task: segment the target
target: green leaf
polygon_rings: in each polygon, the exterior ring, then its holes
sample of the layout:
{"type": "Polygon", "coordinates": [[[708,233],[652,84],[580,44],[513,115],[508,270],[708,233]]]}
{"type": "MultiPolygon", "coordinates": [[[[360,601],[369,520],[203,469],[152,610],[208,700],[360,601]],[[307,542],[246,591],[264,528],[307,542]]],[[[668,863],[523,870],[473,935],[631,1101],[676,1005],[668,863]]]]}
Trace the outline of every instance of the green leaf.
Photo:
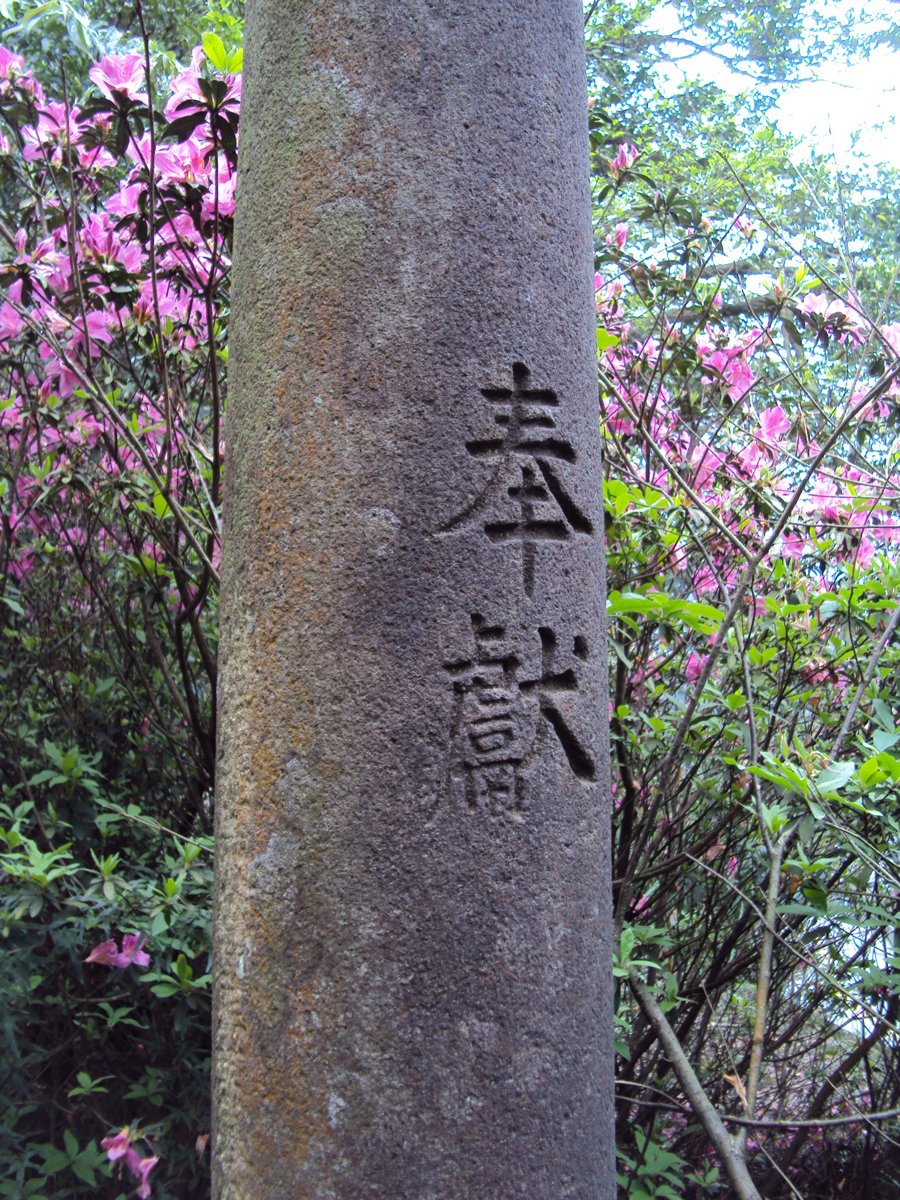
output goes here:
{"type": "Polygon", "coordinates": [[[802,773],[790,763],[779,762],[774,756],[764,753],[765,765],[755,764],[747,768],[749,772],[776,785],[787,791],[807,798],[810,790],[808,781],[802,773]]]}
{"type": "Polygon", "coordinates": [[[95,1172],[92,1165],[81,1158],[76,1158],[71,1164],[71,1168],[76,1176],[91,1187],[96,1187],[97,1179],[95,1172]]]}
{"type": "Polygon", "coordinates": [[[890,733],[895,732],[895,724],[890,707],[880,698],[876,698],[873,704],[873,711],[876,718],[882,726],[884,730],[890,733]]]}
{"type": "Polygon", "coordinates": [[[173,137],[181,142],[187,140],[198,126],[206,121],[207,114],[205,110],[201,109],[177,118],[164,127],[160,136],[164,138],[173,137]]]}
{"type": "Polygon", "coordinates": [[[152,986],[151,990],[153,994],[161,998],[167,998],[181,993],[183,989],[181,985],[173,981],[163,981],[152,986]]]}
{"type": "Polygon", "coordinates": [[[824,888],[814,881],[809,883],[804,884],[801,890],[811,906],[818,912],[823,914],[827,912],[828,906],[828,895],[824,888]]]}
{"type": "Polygon", "coordinates": [[[36,786],[51,781],[58,783],[65,783],[65,776],[59,774],[59,772],[45,769],[31,776],[28,781],[30,786],[36,786]]]}
{"type": "Polygon", "coordinates": [[[202,46],[207,58],[216,69],[224,72],[228,70],[229,60],[223,43],[220,37],[213,32],[205,32],[202,36],[202,46]]]}
{"type": "Polygon", "coordinates": [[[53,1149],[47,1153],[44,1163],[44,1170],[50,1175],[68,1168],[70,1161],[70,1156],[58,1149],[53,1149]]]}
{"type": "Polygon", "coordinates": [[[116,126],[115,148],[117,156],[122,157],[126,152],[131,134],[128,121],[124,116],[119,116],[116,126]]]}
{"type": "Polygon", "coordinates": [[[68,35],[72,44],[86,55],[92,55],[93,49],[87,27],[81,14],[73,12],[68,18],[66,24],[68,35]]]}
{"type": "Polygon", "coordinates": [[[602,354],[609,349],[617,347],[620,343],[620,338],[602,327],[598,327],[596,333],[596,341],[598,353],[602,354]]]}
{"type": "Polygon", "coordinates": [[[853,761],[834,762],[820,772],[815,781],[816,789],[822,794],[840,791],[846,785],[856,772],[856,765],[853,761]]]}
{"type": "Polygon", "coordinates": [[[770,806],[763,803],[761,807],[763,819],[770,835],[776,837],[780,831],[788,823],[788,817],[784,810],[778,804],[770,806]]]}
{"type": "Polygon", "coordinates": [[[193,970],[183,952],[178,954],[174,966],[174,971],[177,978],[182,982],[186,984],[191,982],[193,978],[193,970]]]}
{"type": "Polygon", "coordinates": [[[635,934],[633,929],[626,925],[622,930],[620,936],[619,959],[622,964],[626,963],[630,958],[635,942],[635,934]]]}
{"type": "Polygon", "coordinates": [[[20,18],[19,24],[6,31],[6,34],[23,31],[43,15],[46,14],[59,12],[59,5],[56,0],[47,0],[47,2],[41,4],[31,9],[20,18]]]}

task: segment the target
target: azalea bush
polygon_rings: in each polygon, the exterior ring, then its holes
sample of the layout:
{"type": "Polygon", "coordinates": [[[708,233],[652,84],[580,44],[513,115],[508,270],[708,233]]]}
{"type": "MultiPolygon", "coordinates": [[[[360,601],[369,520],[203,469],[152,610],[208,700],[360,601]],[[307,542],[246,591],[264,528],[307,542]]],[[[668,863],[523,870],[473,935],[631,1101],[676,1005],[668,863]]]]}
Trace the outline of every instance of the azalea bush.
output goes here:
{"type": "MultiPolygon", "coordinates": [[[[673,188],[651,150],[615,136],[595,106],[598,352],[610,584],[620,1188],[630,1198],[726,1195],[733,1186],[710,1109],[767,1197],[791,1186],[805,1195],[876,1195],[887,1179],[898,1092],[898,710],[897,423],[900,328],[883,262],[868,261],[848,289],[827,243],[814,252],[768,222],[765,205],[733,188],[705,205],[673,188]],[[709,1107],[687,1098],[690,1071],[709,1107]]],[[[95,63],[86,94],[48,96],[22,57],[0,48],[0,704],[0,924],[6,968],[0,988],[4,1073],[0,1097],[0,1197],[198,1197],[208,1193],[209,957],[219,524],[228,296],[241,66],[235,28],[226,22],[174,73],[144,45],[95,63]]]]}
{"type": "Polygon", "coordinates": [[[49,98],[22,58],[0,47],[0,604],[3,640],[0,739],[0,923],[6,968],[0,990],[5,1065],[0,1109],[0,1196],[199,1196],[208,1186],[209,928],[218,533],[229,267],[241,53],[210,34],[185,68],[167,79],[157,72],[146,38],[142,52],[106,57],[92,67],[86,96],[49,98]]]}
{"type": "Polygon", "coordinates": [[[601,237],[596,281],[601,412],[605,439],[612,668],[614,863],[619,995],[618,1133],[622,1152],[621,1191],[631,1197],[745,1194],[711,1144],[714,1121],[686,1100],[684,1077],[692,1071],[763,1195],[889,1194],[891,1142],[900,1094],[900,959],[895,938],[900,894],[900,769],[897,691],[900,570],[898,559],[900,332],[888,291],[877,306],[845,287],[820,259],[818,270],[748,194],[740,212],[704,211],[687,195],[655,185],[653,157],[629,142],[608,147],[598,124],[596,201],[601,237]],[[660,1029],[667,1022],[684,1061],[662,1056],[660,1029]]]}

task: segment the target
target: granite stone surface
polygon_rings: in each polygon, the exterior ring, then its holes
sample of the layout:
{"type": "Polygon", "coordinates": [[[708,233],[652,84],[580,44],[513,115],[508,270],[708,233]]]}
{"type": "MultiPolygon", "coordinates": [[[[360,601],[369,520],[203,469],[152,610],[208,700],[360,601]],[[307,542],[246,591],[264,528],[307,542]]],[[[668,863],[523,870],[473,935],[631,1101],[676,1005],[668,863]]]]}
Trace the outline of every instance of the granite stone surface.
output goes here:
{"type": "Polygon", "coordinates": [[[229,1200],[613,1200],[607,712],[601,496],[581,6],[578,0],[249,0],[229,372],[218,771],[214,1087],[214,1195],[229,1200]]]}

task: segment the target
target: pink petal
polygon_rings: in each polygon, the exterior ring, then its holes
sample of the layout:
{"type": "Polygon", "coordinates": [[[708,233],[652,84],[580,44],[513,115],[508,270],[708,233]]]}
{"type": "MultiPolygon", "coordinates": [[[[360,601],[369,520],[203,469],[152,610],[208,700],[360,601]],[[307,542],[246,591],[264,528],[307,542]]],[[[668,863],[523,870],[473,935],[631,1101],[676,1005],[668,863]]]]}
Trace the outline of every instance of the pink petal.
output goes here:
{"type": "Polygon", "coordinates": [[[117,943],[111,939],[97,944],[83,961],[87,963],[96,963],[102,965],[113,966],[117,966],[118,950],[117,943]]]}
{"type": "Polygon", "coordinates": [[[117,957],[116,965],[123,968],[132,965],[145,968],[150,962],[149,955],[141,949],[146,940],[145,935],[127,934],[122,937],[122,952],[117,957]]]}
{"type": "Polygon", "coordinates": [[[114,1136],[102,1139],[101,1146],[107,1153],[108,1158],[111,1162],[123,1158],[128,1164],[128,1155],[135,1152],[131,1150],[129,1130],[127,1126],[114,1136]]]}

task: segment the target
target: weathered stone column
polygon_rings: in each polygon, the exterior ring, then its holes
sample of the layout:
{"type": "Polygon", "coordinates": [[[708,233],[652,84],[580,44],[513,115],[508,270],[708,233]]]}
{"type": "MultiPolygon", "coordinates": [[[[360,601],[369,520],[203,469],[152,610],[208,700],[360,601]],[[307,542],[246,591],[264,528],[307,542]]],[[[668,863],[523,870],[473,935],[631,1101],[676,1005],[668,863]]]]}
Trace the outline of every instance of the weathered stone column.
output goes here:
{"type": "Polygon", "coordinates": [[[614,1196],[606,717],[601,495],[580,0],[249,0],[232,333],[222,633],[215,1033],[216,1195],[222,1200],[606,1200],[614,1196]]]}

